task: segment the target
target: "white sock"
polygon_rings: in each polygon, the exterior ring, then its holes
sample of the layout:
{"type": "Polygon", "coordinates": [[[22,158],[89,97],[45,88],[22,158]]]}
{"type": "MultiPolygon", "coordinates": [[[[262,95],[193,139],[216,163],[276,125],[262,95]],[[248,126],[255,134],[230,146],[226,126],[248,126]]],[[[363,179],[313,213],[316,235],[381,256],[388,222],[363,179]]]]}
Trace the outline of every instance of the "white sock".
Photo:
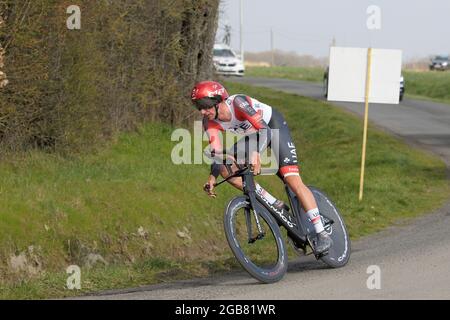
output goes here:
{"type": "Polygon", "coordinates": [[[307,214],[314,226],[316,233],[320,233],[325,230],[322,222],[318,208],[314,208],[306,212],[307,214]]]}

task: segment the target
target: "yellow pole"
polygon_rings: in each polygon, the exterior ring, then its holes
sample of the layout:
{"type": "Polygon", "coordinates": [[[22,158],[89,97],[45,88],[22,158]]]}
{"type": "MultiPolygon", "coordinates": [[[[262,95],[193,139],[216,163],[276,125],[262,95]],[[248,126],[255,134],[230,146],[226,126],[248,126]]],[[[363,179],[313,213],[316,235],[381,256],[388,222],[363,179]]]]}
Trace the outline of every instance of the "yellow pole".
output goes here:
{"type": "Polygon", "coordinates": [[[367,58],[367,74],[366,78],[365,97],[365,109],[364,124],[363,143],[362,154],[361,171],[360,182],[359,201],[361,201],[363,197],[364,176],[365,164],[365,159],[367,139],[368,116],[369,98],[370,91],[371,71],[372,49],[373,48],[369,48],[367,58]]]}

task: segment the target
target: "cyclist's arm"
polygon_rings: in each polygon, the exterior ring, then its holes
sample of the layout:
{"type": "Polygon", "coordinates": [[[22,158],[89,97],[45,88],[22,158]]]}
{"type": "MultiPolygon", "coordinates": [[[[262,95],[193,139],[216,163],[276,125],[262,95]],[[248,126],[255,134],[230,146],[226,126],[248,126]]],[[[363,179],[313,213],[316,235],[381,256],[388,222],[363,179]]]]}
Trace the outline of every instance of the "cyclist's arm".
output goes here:
{"type": "MultiPolygon", "coordinates": [[[[220,138],[220,131],[224,131],[222,127],[216,122],[203,118],[203,127],[208,136],[211,155],[213,156],[217,153],[222,153],[223,151],[222,144],[220,138]]],[[[220,174],[220,164],[213,162],[211,165],[211,169],[210,174],[217,178],[220,174]]]]}
{"type": "Polygon", "coordinates": [[[266,149],[270,141],[271,137],[271,130],[267,123],[264,121],[261,113],[255,111],[255,110],[251,105],[251,99],[243,95],[239,95],[234,98],[233,104],[236,116],[239,120],[248,120],[251,124],[258,134],[258,146],[257,150],[260,153],[266,149]]]}

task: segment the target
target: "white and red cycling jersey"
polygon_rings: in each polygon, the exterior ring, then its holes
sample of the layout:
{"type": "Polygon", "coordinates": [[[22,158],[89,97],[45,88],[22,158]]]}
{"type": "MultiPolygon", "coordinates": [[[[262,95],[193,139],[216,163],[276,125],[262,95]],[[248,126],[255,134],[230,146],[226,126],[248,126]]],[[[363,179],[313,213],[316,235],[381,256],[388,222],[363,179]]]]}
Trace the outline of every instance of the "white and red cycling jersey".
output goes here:
{"type": "MultiPolygon", "coordinates": [[[[204,130],[208,133],[211,151],[216,151],[223,150],[219,136],[219,131],[229,131],[237,134],[246,135],[255,133],[262,129],[270,129],[267,124],[270,122],[272,115],[272,107],[248,96],[242,95],[233,95],[224,100],[230,112],[232,117],[230,121],[212,120],[204,119],[204,130]]],[[[267,143],[266,145],[262,147],[267,147],[267,143]]]]}
{"type": "MultiPolygon", "coordinates": [[[[245,136],[256,134],[258,135],[258,151],[261,152],[271,144],[271,129],[275,129],[279,130],[279,134],[278,163],[279,167],[278,176],[283,177],[294,174],[298,175],[299,170],[295,145],[293,144],[287,124],[282,115],[270,106],[246,95],[238,94],[227,98],[225,102],[231,114],[231,121],[211,120],[204,118],[203,125],[204,129],[208,134],[211,152],[223,153],[223,149],[220,134],[221,131],[228,131],[245,136]]],[[[216,177],[218,174],[218,168],[217,164],[213,164],[211,171],[216,177]]],[[[239,145],[239,140],[235,145],[239,145]]]]}

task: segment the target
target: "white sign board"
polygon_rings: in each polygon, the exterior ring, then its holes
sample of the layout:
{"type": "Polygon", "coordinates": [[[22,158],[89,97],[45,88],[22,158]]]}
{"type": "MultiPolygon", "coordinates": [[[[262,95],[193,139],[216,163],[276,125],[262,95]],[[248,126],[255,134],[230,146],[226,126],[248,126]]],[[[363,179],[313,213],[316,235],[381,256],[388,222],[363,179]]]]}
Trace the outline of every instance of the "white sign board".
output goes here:
{"type": "MultiPolygon", "coordinates": [[[[365,102],[365,94],[367,73],[368,53],[368,48],[355,48],[331,47],[330,52],[330,59],[328,81],[328,100],[334,101],[365,102]]],[[[369,100],[370,103],[376,103],[399,104],[402,50],[372,49],[370,89],[369,100]]]]}

